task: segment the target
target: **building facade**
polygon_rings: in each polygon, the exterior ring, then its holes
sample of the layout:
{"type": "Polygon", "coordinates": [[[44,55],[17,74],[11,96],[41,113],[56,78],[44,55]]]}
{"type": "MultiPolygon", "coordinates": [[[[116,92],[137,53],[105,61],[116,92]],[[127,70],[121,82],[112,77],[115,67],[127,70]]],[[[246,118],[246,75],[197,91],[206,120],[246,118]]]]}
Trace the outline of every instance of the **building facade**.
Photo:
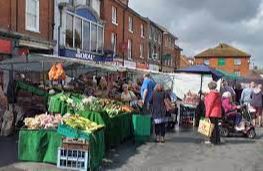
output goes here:
{"type": "Polygon", "coordinates": [[[165,72],[174,72],[176,69],[176,62],[178,58],[177,57],[177,51],[176,47],[175,42],[177,39],[173,34],[169,33],[167,29],[164,29],[163,35],[163,39],[162,62],[162,71],[165,72]]]}
{"type": "Polygon", "coordinates": [[[118,1],[120,0],[102,0],[101,11],[101,17],[105,24],[105,44],[104,48],[108,51],[112,51],[117,62],[118,62],[122,65],[133,68],[140,67],[147,69],[147,54],[148,50],[147,43],[147,22],[145,18],[141,16],[133,10],[128,6],[128,1],[126,0],[118,1]]]}
{"type": "Polygon", "coordinates": [[[206,64],[212,67],[213,68],[219,69],[230,73],[233,73],[239,76],[246,76],[249,72],[250,59],[251,55],[238,49],[226,44],[222,43],[217,46],[217,47],[206,50],[195,56],[195,63],[198,64],[206,64]]]}

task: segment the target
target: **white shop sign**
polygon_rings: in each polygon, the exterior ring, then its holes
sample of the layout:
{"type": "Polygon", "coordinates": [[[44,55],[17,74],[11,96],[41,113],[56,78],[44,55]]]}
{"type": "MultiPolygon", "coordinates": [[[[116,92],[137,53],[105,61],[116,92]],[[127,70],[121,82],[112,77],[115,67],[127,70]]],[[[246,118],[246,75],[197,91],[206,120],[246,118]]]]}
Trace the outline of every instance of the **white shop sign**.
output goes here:
{"type": "Polygon", "coordinates": [[[124,67],[131,69],[136,69],[136,63],[132,61],[127,61],[126,59],[124,62],[124,67]]]}
{"type": "Polygon", "coordinates": [[[159,71],[159,66],[158,65],[150,64],[149,65],[149,70],[154,71],[159,71]]]}

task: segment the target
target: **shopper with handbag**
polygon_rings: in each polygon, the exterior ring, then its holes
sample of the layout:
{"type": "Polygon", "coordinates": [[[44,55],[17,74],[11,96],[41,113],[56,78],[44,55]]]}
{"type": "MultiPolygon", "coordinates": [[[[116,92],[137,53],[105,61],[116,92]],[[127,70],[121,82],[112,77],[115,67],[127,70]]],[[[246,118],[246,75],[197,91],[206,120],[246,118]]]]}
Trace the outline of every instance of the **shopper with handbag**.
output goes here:
{"type": "Polygon", "coordinates": [[[220,135],[218,123],[219,119],[220,118],[222,117],[222,113],[221,98],[220,93],[216,90],[217,86],[217,83],[213,81],[208,84],[210,91],[205,98],[205,104],[206,114],[206,118],[209,118],[211,123],[214,124],[214,128],[212,134],[210,138],[210,141],[206,141],[207,144],[210,143],[217,145],[220,144],[220,135]]]}
{"type": "Polygon", "coordinates": [[[166,116],[165,97],[165,90],[164,92],[163,87],[161,84],[157,84],[154,90],[151,101],[150,101],[152,108],[152,114],[153,120],[155,125],[154,125],[156,137],[156,142],[159,142],[164,143],[165,141],[164,136],[165,138],[165,130],[166,116]]]}

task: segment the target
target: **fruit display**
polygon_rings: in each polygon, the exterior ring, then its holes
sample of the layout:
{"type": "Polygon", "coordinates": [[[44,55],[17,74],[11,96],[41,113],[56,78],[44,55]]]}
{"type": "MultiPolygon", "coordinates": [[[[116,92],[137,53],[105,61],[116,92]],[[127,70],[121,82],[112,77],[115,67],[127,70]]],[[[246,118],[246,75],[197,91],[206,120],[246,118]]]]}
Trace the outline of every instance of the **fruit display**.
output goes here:
{"type": "Polygon", "coordinates": [[[195,106],[198,105],[199,101],[199,96],[198,95],[193,93],[190,91],[184,96],[183,102],[184,104],[193,105],[195,106]]]}
{"type": "Polygon", "coordinates": [[[62,121],[62,116],[60,114],[54,115],[56,116],[44,114],[39,114],[41,115],[36,115],[35,117],[31,117],[25,118],[24,122],[26,127],[29,129],[50,129],[57,128],[58,126],[62,121]]]}
{"type": "Polygon", "coordinates": [[[94,122],[90,121],[90,120],[80,116],[76,114],[76,115],[67,114],[63,116],[63,123],[75,129],[81,130],[89,132],[92,132],[97,130],[103,127],[103,125],[99,125],[94,122]]]}

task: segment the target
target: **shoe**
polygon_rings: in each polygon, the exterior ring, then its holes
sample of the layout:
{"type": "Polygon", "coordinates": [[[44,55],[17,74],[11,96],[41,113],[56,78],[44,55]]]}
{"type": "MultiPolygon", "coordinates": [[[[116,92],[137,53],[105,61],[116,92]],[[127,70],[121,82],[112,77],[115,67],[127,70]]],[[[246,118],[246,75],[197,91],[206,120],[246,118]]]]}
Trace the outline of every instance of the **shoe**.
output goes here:
{"type": "Polygon", "coordinates": [[[160,142],[163,143],[165,143],[165,141],[164,137],[161,137],[161,138],[160,142]]]}
{"type": "Polygon", "coordinates": [[[235,126],[235,130],[237,131],[241,131],[245,129],[245,127],[241,126],[235,126]]]}
{"type": "Polygon", "coordinates": [[[208,140],[203,143],[207,144],[211,144],[211,141],[208,140]]]}

